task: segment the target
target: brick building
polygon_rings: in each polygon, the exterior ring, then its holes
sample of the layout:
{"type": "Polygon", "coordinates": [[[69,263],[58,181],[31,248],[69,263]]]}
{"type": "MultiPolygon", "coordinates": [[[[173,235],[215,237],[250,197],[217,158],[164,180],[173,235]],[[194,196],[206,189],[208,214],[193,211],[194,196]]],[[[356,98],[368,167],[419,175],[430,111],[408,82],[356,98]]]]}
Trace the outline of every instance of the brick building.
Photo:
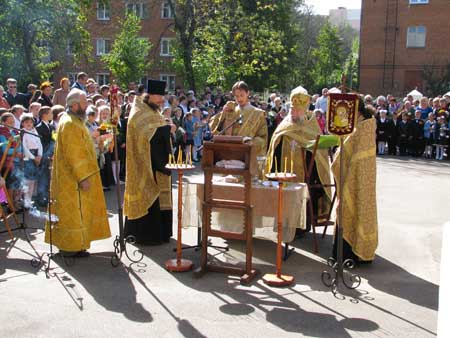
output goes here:
{"type": "Polygon", "coordinates": [[[450,0],[362,0],[360,67],[360,92],[376,95],[390,93],[397,96],[401,96],[416,87],[420,90],[425,90],[425,74],[432,70],[435,74],[445,71],[446,66],[450,63],[450,45],[448,41],[450,30],[450,0]]]}
{"type": "Polygon", "coordinates": [[[109,71],[101,60],[101,56],[109,52],[112,46],[114,38],[119,31],[119,19],[123,18],[128,11],[134,12],[142,21],[141,36],[149,39],[153,46],[149,55],[153,65],[150,71],[140,82],[146,84],[148,78],[165,80],[168,84],[168,90],[173,91],[176,85],[182,83],[182,79],[176,77],[175,73],[171,69],[170,64],[173,58],[173,52],[172,48],[175,37],[173,29],[174,20],[171,9],[167,1],[161,0],[103,0],[94,2],[93,6],[88,18],[87,28],[91,36],[93,62],[88,65],[74,66],[69,45],[67,49],[67,54],[62,66],[55,74],[55,85],[63,77],[68,77],[73,82],[78,71],[84,71],[101,85],[109,83],[110,79],[109,71]]]}

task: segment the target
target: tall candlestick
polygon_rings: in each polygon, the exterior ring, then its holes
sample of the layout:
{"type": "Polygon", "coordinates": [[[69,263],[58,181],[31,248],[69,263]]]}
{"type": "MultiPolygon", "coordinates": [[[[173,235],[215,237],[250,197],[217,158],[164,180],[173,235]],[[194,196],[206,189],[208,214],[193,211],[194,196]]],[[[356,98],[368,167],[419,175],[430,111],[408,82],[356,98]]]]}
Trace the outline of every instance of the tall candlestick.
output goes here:
{"type": "Polygon", "coordinates": [[[179,151],[177,164],[181,164],[182,162],[182,153],[181,146],[179,146],[179,151]]]}
{"type": "Polygon", "coordinates": [[[290,162],[291,166],[290,171],[292,175],[293,173],[293,164],[294,152],[292,148],[292,147],[291,145],[290,158],[290,162]]]}
{"type": "Polygon", "coordinates": [[[284,166],[284,175],[286,175],[287,169],[287,157],[285,157],[284,166]]]}
{"type": "Polygon", "coordinates": [[[275,174],[278,175],[277,161],[277,157],[275,157],[275,174]]]}
{"type": "Polygon", "coordinates": [[[171,154],[167,155],[170,157],[168,157],[168,161],[169,167],[172,163],[171,154]]]}

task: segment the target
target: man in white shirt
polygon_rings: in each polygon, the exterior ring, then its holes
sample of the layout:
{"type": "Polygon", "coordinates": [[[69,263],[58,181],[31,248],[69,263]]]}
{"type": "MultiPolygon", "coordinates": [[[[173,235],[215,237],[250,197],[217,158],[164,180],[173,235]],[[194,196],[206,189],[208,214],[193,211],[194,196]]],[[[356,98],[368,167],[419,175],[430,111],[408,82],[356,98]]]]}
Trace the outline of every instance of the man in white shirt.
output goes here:
{"type": "Polygon", "coordinates": [[[325,115],[327,115],[326,114],[328,110],[328,90],[327,88],[323,88],[322,91],[322,96],[318,98],[316,102],[315,109],[321,109],[325,115]]]}

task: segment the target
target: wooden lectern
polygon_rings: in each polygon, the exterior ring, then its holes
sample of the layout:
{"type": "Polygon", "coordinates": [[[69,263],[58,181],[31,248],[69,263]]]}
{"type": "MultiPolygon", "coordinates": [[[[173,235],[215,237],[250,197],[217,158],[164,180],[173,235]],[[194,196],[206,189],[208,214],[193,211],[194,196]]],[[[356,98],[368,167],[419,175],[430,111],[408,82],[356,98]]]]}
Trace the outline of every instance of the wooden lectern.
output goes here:
{"type": "Polygon", "coordinates": [[[214,142],[205,142],[203,151],[202,168],[204,171],[204,192],[202,233],[201,264],[197,272],[202,273],[210,271],[241,275],[241,284],[248,284],[258,272],[252,268],[252,240],[253,232],[252,215],[251,194],[251,174],[250,170],[253,147],[249,144],[244,144],[241,138],[233,137],[224,137],[216,138],[214,142]],[[246,242],[246,264],[245,269],[236,266],[212,264],[208,262],[208,254],[207,252],[209,236],[229,239],[242,240],[246,242]],[[213,195],[213,174],[218,174],[242,176],[244,180],[244,195],[242,201],[217,199],[213,195]],[[211,216],[213,209],[228,209],[241,210],[244,214],[244,227],[242,233],[229,232],[213,229],[211,227],[211,216]],[[217,167],[216,163],[222,160],[238,160],[245,163],[244,169],[230,169],[217,167]]]}

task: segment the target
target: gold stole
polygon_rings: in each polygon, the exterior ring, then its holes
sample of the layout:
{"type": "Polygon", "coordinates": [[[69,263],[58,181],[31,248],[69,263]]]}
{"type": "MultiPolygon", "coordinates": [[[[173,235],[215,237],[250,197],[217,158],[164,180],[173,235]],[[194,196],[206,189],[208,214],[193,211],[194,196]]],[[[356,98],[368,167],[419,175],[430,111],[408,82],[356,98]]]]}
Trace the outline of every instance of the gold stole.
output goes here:
{"type": "MultiPolygon", "coordinates": [[[[126,180],[124,198],[124,214],[130,219],[137,219],[146,215],[148,210],[160,195],[162,189],[164,192],[167,188],[167,180],[160,178],[158,174],[156,180],[153,174],[151,158],[151,149],[150,140],[154,135],[157,128],[165,125],[166,123],[161,115],[146,104],[141,97],[136,97],[129,118],[127,129],[127,137],[126,142],[127,146],[126,165],[126,180]]],[[[167,200],[159,202],[167,208],[167,200]]],[[[170,188],[170,178],[168,175],[169,186],[170,188]]]]}
{"type": "MultiPolygon", "coordinates": [[[[356,129],[354,133],[346,138],[344,147],[345,151],[344,162],[344,176],[343,201],[339,202],[343,204],[343,237],[351,246],[354,253],[363,260],[373,260],[375,256],[375,252],[378,242],[377,208],[376,203],[376,120],[372,118],[364,120],[360,117],[356,125],[356,129]]],[[[339,192],[340,156],[340,151],[339,151],[332,165],[332,169],[338,183],[337,187],[339,192]]]]}

